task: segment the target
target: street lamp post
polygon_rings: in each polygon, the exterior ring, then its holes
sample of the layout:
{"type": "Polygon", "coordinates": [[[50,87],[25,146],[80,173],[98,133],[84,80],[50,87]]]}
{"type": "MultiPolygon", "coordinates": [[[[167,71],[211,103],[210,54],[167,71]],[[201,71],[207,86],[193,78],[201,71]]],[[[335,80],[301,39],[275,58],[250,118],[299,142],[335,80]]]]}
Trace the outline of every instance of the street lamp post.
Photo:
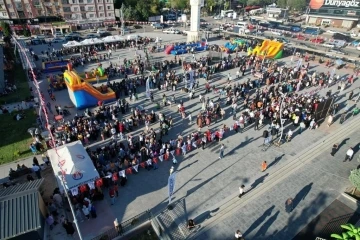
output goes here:
{"type": "Polygon", "coordinates": [[[282,114],[283,106],[286,95],[286,92],[285,94],[281,92],[280,91],[281,96],[280,111],[280,122],[281,126],[279,127],[281,127],[280,131],[281,129],[280,137],[277,143],[274,144],[279,147],[281,145],[283,133],[284,128],[283,123],[282,114]]]}

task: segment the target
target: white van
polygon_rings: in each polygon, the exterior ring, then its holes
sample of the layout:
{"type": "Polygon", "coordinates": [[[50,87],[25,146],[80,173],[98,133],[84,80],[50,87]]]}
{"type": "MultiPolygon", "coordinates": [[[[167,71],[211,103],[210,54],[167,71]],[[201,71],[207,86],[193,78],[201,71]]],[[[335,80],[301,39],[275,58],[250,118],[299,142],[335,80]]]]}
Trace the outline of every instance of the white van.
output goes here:
{"type": "Polygon", "coordinates": [[[246,29],[250,28],[249,27],[249,26],[247,22],[237,22],[234,26],[234,27],[238,27],[246,29]]]}

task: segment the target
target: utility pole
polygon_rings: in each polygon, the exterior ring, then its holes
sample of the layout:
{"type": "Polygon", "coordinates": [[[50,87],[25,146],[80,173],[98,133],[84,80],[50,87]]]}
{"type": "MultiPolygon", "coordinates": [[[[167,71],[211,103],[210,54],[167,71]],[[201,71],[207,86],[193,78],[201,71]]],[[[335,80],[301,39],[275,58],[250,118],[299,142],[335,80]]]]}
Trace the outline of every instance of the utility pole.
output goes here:
{"type": "Polygon", "coordinates": [[[124,36],[125,30],[124,13],[123,15],[124,7],[125,7],[123,3],[120,9],[120,14],[121,30],[121,35],[124,36]]]}

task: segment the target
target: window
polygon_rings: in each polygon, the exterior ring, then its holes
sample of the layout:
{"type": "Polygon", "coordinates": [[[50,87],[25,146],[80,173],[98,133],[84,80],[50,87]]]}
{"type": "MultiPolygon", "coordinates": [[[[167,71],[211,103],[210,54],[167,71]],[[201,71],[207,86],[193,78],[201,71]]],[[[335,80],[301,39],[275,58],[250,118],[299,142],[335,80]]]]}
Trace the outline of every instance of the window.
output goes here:
{"type": "Polygon", "coordinates": [[[98,0],[98,3],[103,3],[103,1],[102,0],[98,0]]]}
{"type": "Polygon", "coordinates": [[[326,9],[319,9],[319,11],[317,12],[322,13],[328,13],[328,10],[326,9]]]}
{"type": "Polygon", "coordinates": [[[71,12],[71,8],[69,7],[63,7],[63,11],[66,12],[71,12]]]}
{"type": "Polygon", "coordinates": [[[103,6],[99,6],[99,10],[102,11],[103,10],[103,6]]]}
{"type": "Polygon", "coordinates": [[[101,13],[100,12],[99,17],[104,17],[104,15],[105,14],[101,13]]]}
{"type": "Polygon", "coordinates": [[[16,16],[15,12],[11,12],[10,15],[11,17],[15,17],[16,16]]]}
{"type": "Polygon", "coordinates": [[[79,4],[83,4],[84,2],[84,0],[78,0],[79,2],[79,4]]]}
{"type": "Polygon", "coordinates": [[[344,14],[344,10],[334,10],[334,14],[340,15],[344,14]]]}
{"type": "Polygon", "coordinates": [[[87,0],[87,3],[93,3],[93,0],[87,0]]]}
{"type": "Polygon", "coordinates": [[[90,6],[89,8],[88,6],[88,11],[94,11],[94,7],[90,6]]]}
{"type": "Polygon", "coordinates": [[[12,4],[10,3],[8,3],[7,6],[8,8],[12,8],[12,4]]]}
{"type": "Polygon", "coordinates": [[[85,7],[81,6],[80,9],[80,11],[84,12],[85,10],[86,12],[85,7]]]}
{"type": "Polygon", "coordinates": [[[112,17],[112,13],[108,13],[108,16],[111,17],[112,17]]]}
{"type": "Polygon", "coordinates": [[[107,3],[110,3],[110,0],[106,0],[107,3]]]}
{"type": "Polygon", "coordinates": [[[111,6],[107,6],[107,10],[111,10],[111,6]]]}
{"type": "Polygon", "coordinates": [[[94,14],[89,14],[89,18],[94,18],[94,14]]]}
{"type": "Polygon", "coordinates": [[[76,12],[80,10],[79,9],[78,7],[74,7],[74,11],[76,12]]]}
{"type": "Polygon", "coordinates": [[[8,16],[6,12],[2,12],[3,17],[4,16],[8,16]]]}

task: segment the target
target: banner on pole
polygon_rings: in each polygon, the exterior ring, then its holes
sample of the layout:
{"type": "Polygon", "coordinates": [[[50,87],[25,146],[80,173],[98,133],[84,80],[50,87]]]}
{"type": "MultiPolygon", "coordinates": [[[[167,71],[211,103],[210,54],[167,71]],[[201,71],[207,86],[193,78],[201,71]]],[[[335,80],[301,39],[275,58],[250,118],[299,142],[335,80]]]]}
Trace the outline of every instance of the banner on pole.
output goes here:
{"type": "Polygon", "coordinates": [[[169,204],[171,204],[171,198],[174,192],[175,188],[175,182],[176,172],[174,172],[169,176],[168,181],[168,190],[169,204]]]}

